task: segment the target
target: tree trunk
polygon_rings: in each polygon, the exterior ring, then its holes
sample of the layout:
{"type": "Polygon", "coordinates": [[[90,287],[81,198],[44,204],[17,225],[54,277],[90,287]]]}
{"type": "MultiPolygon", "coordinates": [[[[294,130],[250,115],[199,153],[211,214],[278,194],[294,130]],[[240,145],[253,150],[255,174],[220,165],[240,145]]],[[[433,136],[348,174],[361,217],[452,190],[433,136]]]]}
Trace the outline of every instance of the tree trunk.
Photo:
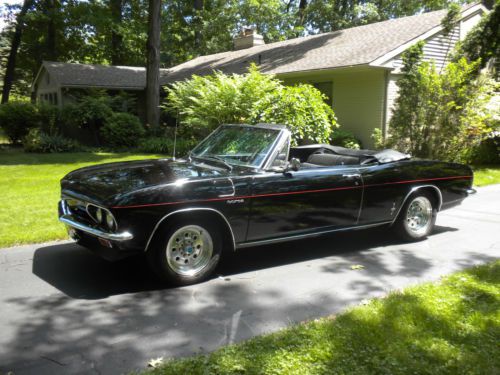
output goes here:
{"type": "Polygon", "coordinates": [[[300,0],[299,4],[298,15],[298,26],[303,26],[304,23],[305,13],[307,6],[307,0],[300,0]]]}
{"type": "Polygon", "coordinates": [[[58,4],[56,5],[57,0],[47,0],[47,9],[46,9],[48,21],[47,28],[47,35],[46,44],[47,52],[46,56],[48,60],[53,61],[57,61],[56,42],[56,34],[55,17],[58,10],[58,4]]]}
{"type": "Polygon", "coordinates": [[[123,0],[110,0],[109,4],[111,13],[112,24],[111,33],[111,61],[112,65],[124,65],[123,37],[118,29],[121,24],[122,20],[122,16],[123,0]]]}
{"type": "Polygon", "coordinates": [[[146,84],[146,113],[147,123],[154,128],[159,128],[159,101],[160,93],[159,78],[160,56],[160,32],[161,10],[161,0],[149,0],[148,28],[147,51],[146,84]]]}
{"type": "Polygon", "coordinates": [[[10,49],[6,65],[3,87],[2,91],[2,95],[1,104],[9,102],[9,97],[12,85],[14,79],[16,63],[17,53],[19,48],[24,27],[24,19],[26,14],[33,4],[33,0],[24,0],[22,7],[16,18],[16,23],[14,33],[12,37],[10,49]]]}
{"type": "Polygon", "coordinates": [[[203,9],[204,5],[204,1],[202,0],[194,0],[194,26],[195,30],[194,39],[194,46],[196,54],[198,55],[202,54],[200,52],[202,37],[202,18],[201,13],[203,9]]]}

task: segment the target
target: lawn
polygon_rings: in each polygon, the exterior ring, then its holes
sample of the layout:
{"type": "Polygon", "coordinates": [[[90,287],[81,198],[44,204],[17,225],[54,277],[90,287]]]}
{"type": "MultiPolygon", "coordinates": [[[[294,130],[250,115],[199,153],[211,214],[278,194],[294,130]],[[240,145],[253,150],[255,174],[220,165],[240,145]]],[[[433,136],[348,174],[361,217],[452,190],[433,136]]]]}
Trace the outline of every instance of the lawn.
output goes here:
{"type": "Polygon", "coordinates": [[[481,166],[473,167],[474,171],[474,184],[477,186],[484,186],[492,184],[500,184],[500,165],[492,165],[490,166],[481,166]]]}
{"type": "Polygon", "coordinates": [[[66,233],[63,225],[57,221],[57,204],[60,193],[59,180],[70,171],[81,167],[99,163],[141,159],[157,157],[159,155],[142,155],[123,153],[75,153],[53,154],[33,154],[25,153],[20,150],[5,149],[0,151],[0,190],[2,202],[0,206],[0,248],[21,244],[42,242],[66,238],[66,233]]]}
{"type": "Polygon", "coordinates": [[[372,300],[366,305],[353,308],[342,314],[297,325],[273,334],[258,337],[237,345],[225,347],[211,354],[166,362],[164,366],[147,371],[147,374],[163,375],[176,374],[256,374],[440,374],[500,374],[499,344],[500,340],[500,261],[492,263],[448,276],[438,282],[425,284],[390,294],[386,298],[372,300]]]}

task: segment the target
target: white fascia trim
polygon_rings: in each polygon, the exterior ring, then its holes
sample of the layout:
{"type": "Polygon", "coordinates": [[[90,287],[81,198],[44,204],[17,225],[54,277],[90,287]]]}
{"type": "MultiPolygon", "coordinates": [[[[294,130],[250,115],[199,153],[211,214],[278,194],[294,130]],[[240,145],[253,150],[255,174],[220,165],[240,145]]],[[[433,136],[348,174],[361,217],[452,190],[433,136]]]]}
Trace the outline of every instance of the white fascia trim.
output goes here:
{"type": "MultiPolygon", "coordinates": [[[[398,55],[403,52],[411,46],[422,40],[428,39],[433,36],[442,31],[442,26],[440,25],[431,29],[425,33],[401,45],[395,49],[380,57],[373,61],[369,65],[371,66],[380,67],[384,66],[392,59],[398,55]]],[[[462,12],[461,20],[471,15],[480,11],[484,13],[489,13],[488,9],[481,4],[476,4],[476,5],[462,12]]]]}

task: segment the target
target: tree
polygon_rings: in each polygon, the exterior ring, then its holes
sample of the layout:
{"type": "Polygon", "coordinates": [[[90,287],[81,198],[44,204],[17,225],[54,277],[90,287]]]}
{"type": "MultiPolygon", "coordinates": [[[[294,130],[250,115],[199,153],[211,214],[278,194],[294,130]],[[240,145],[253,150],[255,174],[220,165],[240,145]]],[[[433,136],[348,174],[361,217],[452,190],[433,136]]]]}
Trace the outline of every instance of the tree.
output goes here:
{"type": "Polygon", "coordinates": [[[16,60],[25,24],[24,24],[26,16],[33,4],[33,0],[24,0],[23,4],[16,18],[13,35],[11,40],[10,49],[5,69],[1,103],[8,103],[10,93],[14,79],[16,64],[16,60]]]}
{"type": "Polygon", "coordinates": [[[123,45],[123,37],[121,33],[122,21],[122,14],[123,0],[109,0],[109,4],[111,15],[112,24],[111,29],[111,65],[121,65],[124,63],[123,52],[124,54],[123,45]]]}
{"type": "Polygon", "coordinates": [[[480,58],[480,68],[484,68],[490,61],[494,61],[495,75],[498,80],[500,69],[500,2],[497,1],[491,12],[484,16],[480,22],[469,32],[464,40],[459,46],[456,53],[456,58],[465,55],[471,62],[480,58]]]}
{"type": "Polygon", "coordinates": [[[147,52],[146,79],[146,114],[147,122],[151,127],[156,128],[159,126],[160,114],[159,108],[160,100],[159,96],[160,92],[159,76],[160,72],[160,56],[161,0],[149,0],[148,29],[147,52]]]}
{"type": "Polygon", "coordinates": [[[489,115],[485,109],[485,105],[489,99],[488,88],[483,79],[477,79],[476,73],[480,61],[468,62],[464,57],[446,65],[441,75],[437,70],[433,62],[422,61],[423,49],[422,41],[408,50],[403,55],[403,75],[398,81],[399,93],[389,126],[390,136],[388,141],[389,145],[411,154],[417,157],[432,158],[454,161],[462,161],[467,158],[470,149],[481,141],[484,135],[490,131],[487,120],[489,115]]]}

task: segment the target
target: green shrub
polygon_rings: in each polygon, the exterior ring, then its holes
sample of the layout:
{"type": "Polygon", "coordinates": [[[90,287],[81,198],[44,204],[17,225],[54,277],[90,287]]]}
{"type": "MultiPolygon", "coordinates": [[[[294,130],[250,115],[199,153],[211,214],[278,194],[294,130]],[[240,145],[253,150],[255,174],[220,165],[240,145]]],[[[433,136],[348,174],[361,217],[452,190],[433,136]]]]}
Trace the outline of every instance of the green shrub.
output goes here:
{"type": "Polygon", "coordinates": [[[136,147],[140,139],[145,133],[145,131],[139,120],[136,116],[126,113],[115,113],[107,118],[104,125],[101,129],[100,132],[103,139],[108,145],[115,147],[136,147]]]}
{"type": "Polygon", "coordinates": [[[163,154],[168,154],[172,150],[173,141],[164,137],[149,137],[140,140],[138,147],[138,151],[146,153],[163,154]]]}
{"type": "Polygon", "coordinates": [[[441,71],[436,68],[433,62],[423,61],[423,41],[407,50],[403,55],[403,74],[397,83],[399,90],[389,128],[390,133],[387,142],[389,146],[418,157],[462,162],[467,160],[470,152],[491,129],[488,124],[489,114],[486,106],[495,84],[485,76],[476,76],[480,61],[468,62],[464,57],[451,62],[441,71]]]}
{"type": "Polygon", "coordinates": [[[0,124],[5,134],[12,143],[19,143],[28,133],[31,129],[37,126],[37,111],[35,106],[28,102],[15,102],[15,101],[0,105],[0,124]]]}
{"type": "Polygon", "coordinates": [[[23,141],[24,151],[29,152],[43,153],[70,152],[79,151],[81,148],[77,142],[63,137],[57,134],[50,135],[43,132],[39,128],[35,128],[30,130],[28,134],[23,141]]]}
{"type": "Polygon", "coordinates": [[[356,138],[353,134],[347,131],[337,128],[332,132],[330,140],[330,144],[343,147],[354,149],[361,149],[361,141],[356,138]]]}
{"type": "Polygon", "coordinates": [[[383,136],[382,130],[379,128],[375,128],[372,133],[370,137],[374,144],[374,149],[378,150],[386,148],[386,143],[383,136]]]}
{"type": "Polygon", "coordinates": [[[61,129],[64,134],[68,134],[72,137],[80,136],[84,139],[86,143],[97,145],[101,145],[100,130],[108,119],[114,114],[109,104],[109,99],[105,97],[97,97],[87,96],[81,98],[77,103],[66,105],[63,109],[61,115],[61,129]]]}
{"type": "Polygon", "coordinates": [[[306,140],[318,142],[327,142],[331,132],[336,125],[336,121],[332,108],[324,102],[325,97],[313,86],[304,84],[292,87],[284,86],[274,76],[261,74],[255,66],[251,66],[248,73],[240,75],[236,74],[228,75],[218,72],[213,75],[201,77],[195,75],[191,80],[175,83],[169,91],[168,100],[165,108],[175,115],[179,114],[180,120],[179,134],[185,139],[199,140],[205,136],[218,125],[225,123],[257,123],[262,122],[286,124],[292,132],[294,144],[306,140]]]}
{"type": "Polygon", "coordinates": [[[168,100],[165,108],[176,116],[180,116],[184,131],[194,132],[196,138],[203,138],[216,127],[224,123],[249,123],[254,104],[258,99],[274,91],[280,86],[280,82],[272,76],[260,74],[256,66],[252,66],[247,74],[240,75],[236,74],[226,75],[221,72],[201,77],[196,75],[188,80],[174,83],[168,93],[168,100]]]}
{"type": "Polygon", "coordinates": [[[490,133],[477,147],[472,150],[470,163],[475,164],[500,164],[500,131],[490,133]]]}
{"type": "Polygon", "coordinates": [[[311,141],[315,143],[327,143],[333,130],[337,126],[335,116],[331,107],[324,101],[326,97],[318,90],[312,86],[307,84],[300,84],[296,86],[284,86],[265,96],[256,102],[253,109],[252,118],[252,123],[258,123],[262,122],[267,123],[284,124],[289,128],[292,134],[292,140],[294,144],[298,144],[304,141],[311,141]]]}
{"type": "Polygon", "coordinates": [[[57,106],[52,105],[44,103],[39,103],[36,107],[37,111],[37,115],[38,127],[43,133],[50,134],[57,134],[59,131],[61,112],[57,106]]]}
{"type": "Polygon", "coordinates": [[[187,155],[199,142],[195,140],[190,139],[178,138],[175,147],[175,156],[174,153],[173,140],[171,150],[172,156],[181,157],[183,157],[187,155]]]}

